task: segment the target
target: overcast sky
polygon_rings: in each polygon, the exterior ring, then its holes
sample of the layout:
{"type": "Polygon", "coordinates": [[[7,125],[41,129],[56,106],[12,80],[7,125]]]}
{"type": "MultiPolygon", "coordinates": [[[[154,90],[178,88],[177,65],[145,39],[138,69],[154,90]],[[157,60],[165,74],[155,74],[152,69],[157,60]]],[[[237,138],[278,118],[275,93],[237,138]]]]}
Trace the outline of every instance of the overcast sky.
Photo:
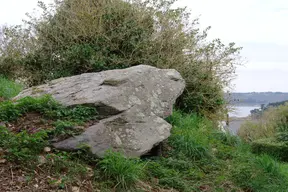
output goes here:
{"type": "MultiPolygon", "coordinates": [[[[235,91],[241,92],[254,91],[279,91],[288,92],[288,53],[288,27],[287,23],[288,19],[288,0],[282,0],[216,0],[179,0],[177,6],[187,6],[191,11],[194,18],[199,17],[201,26],[204,28],[208,26],[212,27],[209,34],[209,38],[220,38],[224,43],[234,42],[239,46],[243,47],[242,55],[247,61],[244,67],[238,68],[237,72],[238,78],[234,81],[235,87],[235,91]]],[[[37,0],[0,0],[0,24],[16,24],[20,23],[26,12],[30,12],[37,6],[37,0]]],[[[44,0],[44,2],[50,2],[53,0],[44,0]]]]}

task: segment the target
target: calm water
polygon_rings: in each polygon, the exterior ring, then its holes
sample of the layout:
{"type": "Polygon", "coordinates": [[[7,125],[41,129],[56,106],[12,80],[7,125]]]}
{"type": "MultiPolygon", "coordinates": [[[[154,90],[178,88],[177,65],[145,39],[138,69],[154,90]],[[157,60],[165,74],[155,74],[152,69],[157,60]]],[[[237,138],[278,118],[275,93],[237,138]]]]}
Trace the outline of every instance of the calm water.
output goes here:
{"type": "MultiPolygon", "coordinates": [[[[241,118],[246,117],[250,115],[250,111],[257,108],[258,108],[259,110],[260,106],[235,106],[234,108],[234,112],[230,112],[229,115],[229,117],[236,117],[241,118]]],[[[240,119],[233,119],[235,120],[231,120],[229,124],[229,129],[232,134],[236,135],[238,130],[245,121],[246,120],[240,119]]]]}
{"type": "Polygon", "coordinates": [[[257,108],[259,109],[261,107],[257,106],[235,106],[235,108],[234,106],[235,110],[234,112],[230,112],[229,115],[231,117],[248,117],[246,116],[250,115],[250,111],[257,108]]]}

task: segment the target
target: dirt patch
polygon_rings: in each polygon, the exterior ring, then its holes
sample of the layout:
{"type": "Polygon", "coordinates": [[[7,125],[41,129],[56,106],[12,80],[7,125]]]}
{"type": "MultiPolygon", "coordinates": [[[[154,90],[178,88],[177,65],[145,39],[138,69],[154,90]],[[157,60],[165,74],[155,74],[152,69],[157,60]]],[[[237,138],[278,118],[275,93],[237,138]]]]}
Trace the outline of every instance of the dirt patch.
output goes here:
{"type": "MultiPolygon", "coordinates": [[[[19,133],[23,131],[25,131],[30,134],[33,134],[38,132],[42,130],[50,130],[55,128],[54,124],[52,123],[56,121],[42,117],[44,116],[39,113],[35,112],[31,112],[22,116],[15,121],[10,123],[6,123],[5,126],[11,131],[15,133],[19,133]]],[[[91,120],[89,121],[84,123],[83,126],[77,126],[75,127],[80,127],[84,130],[89,127],[99,122],[98,120],[91,120]]]]}
{"type": "MultiPolygon", "coordinates": [[[[3,192],[98,192],[103,191],[98,188],[99,187],[91,175],[84,178],[79,178],[79,180],[72,183],[68,183],[63,185],[59,188],[59,183],[61,183],[61,179],[65,178],[65,173],[63,173],[57,177],[52,173],[51,175],[49,170],[44,169],[45,166],[40,166],[36,167],[33,171],[29,170],[15,164],[9,163],[4,164],[0,164],[0,191],[3,192]]],[[[136,187],[139,191],[148,192],[178,192],[177,190],[171,189],[163,189],[157,186],[158,180],[151,183],[147,183],[139,181],[136,185],[136,187]]],[[[106,191],[118,191],[114,188],[103,190],[106,191]]]]}
{"type": "Polygon", "coordinates": [[[39,113],[33,112],[30,113],[28,113],[19,118],[15,121],[11,123],[7,123],[6,125],[8,129],[15,133],[18,133],[23,131],[27,131],[27,133],[32,134],[38,132],[42,130],[52,129],[53,127],[52,123],[54,122],[52,120],[48,120],[42,117],[43,116],[39,113]]]}
{"type": "Polygon", "coordinates": [[[79,192],[90,192],[95,191],[91,183],[93,181],[85,180],[78,183],[72,184],[63,185],[63,189],[61,189],[57,186],[55,184],[51,184],[51,179],[61,181],[61,178],[56,178],[49,174],[49,172],[40,168],[41,167],[37,168],[32,172],[28,170],[15,164],[8,163],[6,164],[0,164],[0,191],[3,192],[61,192],[72,192],[73,188],[79,189],[79,192]]]}

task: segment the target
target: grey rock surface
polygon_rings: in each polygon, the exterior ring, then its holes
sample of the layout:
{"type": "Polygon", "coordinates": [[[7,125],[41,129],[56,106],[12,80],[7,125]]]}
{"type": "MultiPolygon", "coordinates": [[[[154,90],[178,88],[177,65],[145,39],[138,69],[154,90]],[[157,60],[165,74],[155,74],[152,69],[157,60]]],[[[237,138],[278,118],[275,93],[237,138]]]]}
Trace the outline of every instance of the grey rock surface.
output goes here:
{"type": "Polygon", "coordinates": [[[66,106],[85,105],[95,106],[101,116],[106,117],[96,124],[85,130],[82,134],[54,144],[55,148],[66,150],[74,150],[80,148],[84,145],[89,146],[92,152],[102,158],[106,150],[122,151],[127,156],[140,156],[148,152],[151,148],[170,136],[171,125],[163,119],[171,115],[173,105],[178,97],[181,95],[185,87],[185,82],[181,76],[176,70],[170,69],[160,69],[145,65],[140,65],[134,67],[118,70],[112,70],[96,73],[88,73],[75,76],[57,79],[52,81],[47,84],[27,89],[20,93],[15,99],[19,99],[26,96],[40,96],[44,94],[51,94],[54,99],[66,106]]]}

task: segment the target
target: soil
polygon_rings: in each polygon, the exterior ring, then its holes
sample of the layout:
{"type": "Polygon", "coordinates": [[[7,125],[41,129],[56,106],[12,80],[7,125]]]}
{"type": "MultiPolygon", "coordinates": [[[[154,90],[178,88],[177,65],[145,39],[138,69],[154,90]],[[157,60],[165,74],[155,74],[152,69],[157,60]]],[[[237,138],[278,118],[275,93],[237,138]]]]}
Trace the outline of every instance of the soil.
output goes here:
{"type": "MultiPolygon", "coordinates": [[[[0,164],[0,192],[102,192],[96,187],[98,186],[93,185],[93,177],[89,177],[79,180],[75,183],[71,184],[65,184],[62,189],[59,188],[59,184],[61,181],[61,175],[58,178],[51,176],[47,170],[43,170],[43,167],[40,166],[32,171],[34,172],[32,174],[30,170],[26,169],[15,164],[7,163],[3,163],[5,164],[0,164]],[[51,184],[50,180],[56,181],[56,186],[55,184],[51,184]]],[[[140,181],[136,184],[136,188],[141,189],[140,191],[147,192],[178,192],[177,190],[171,189],[164,189],[157,187],[158,180],[156,179],[153,183],[152,187],[149,183],[142,182],[140,181]]],[[[109,190],[104,190],[107,191],[115,192],[117,191],[114,187],[109,190]]],[[[63,178],[66,174],[61,174],[63,178]]],[[[205,189],[201,191],[206,191],[205,189]]]]}
{"type": "Polygon", "coordinates": [[[0,165],[0,191],[3,192],[74,192],[71,188],[78,189],[78,192],[91,192],[96,191],[89,180],[84,180],[74,185],[65,185],[63,189],[59,189],[59,187],[54,185],[48,182],[55,179],[61,181],[61,178],[54,178],[50,175],[49,175],[47,171],[41,169],[40,167],[36,169],[31,174],[31,170],[24,170],[26,169],[15,164],[5,163],[0,165]]]}
{"type": "MultiPolygon", "coordinates": [[[[42,130],[47,130],[52,129],[54,128],[53,123],[54,121],[50,119],[43,118],[43,117],[40,113],[34,112],[30,112],[17,119],[16,121],[9,123],[7,123],[5,124],[7,128],[11,131],[15,133],[19,133],[20,132],[25,131],[30,134],[33,134],[38,132],[42,130]]],[[[97,123],[99,121],[97,120],[90,120],[92,121],[85,122],[83,126],[81,126],[83,129],[84,130],[89,127],[97,123]]]]}
{"type": "Polygon", "coordinates": [[[26,131],[31,134],[38,132],[42,130],[52,129],[53,127],[52,125],[53,121],[44,119],[40,113],[32,112],[30,113],[28,113],[19,118],[15,121],[11,123],[7,123],[6,125],[12,132],[17,133],[24,131],[26,131]]]}

